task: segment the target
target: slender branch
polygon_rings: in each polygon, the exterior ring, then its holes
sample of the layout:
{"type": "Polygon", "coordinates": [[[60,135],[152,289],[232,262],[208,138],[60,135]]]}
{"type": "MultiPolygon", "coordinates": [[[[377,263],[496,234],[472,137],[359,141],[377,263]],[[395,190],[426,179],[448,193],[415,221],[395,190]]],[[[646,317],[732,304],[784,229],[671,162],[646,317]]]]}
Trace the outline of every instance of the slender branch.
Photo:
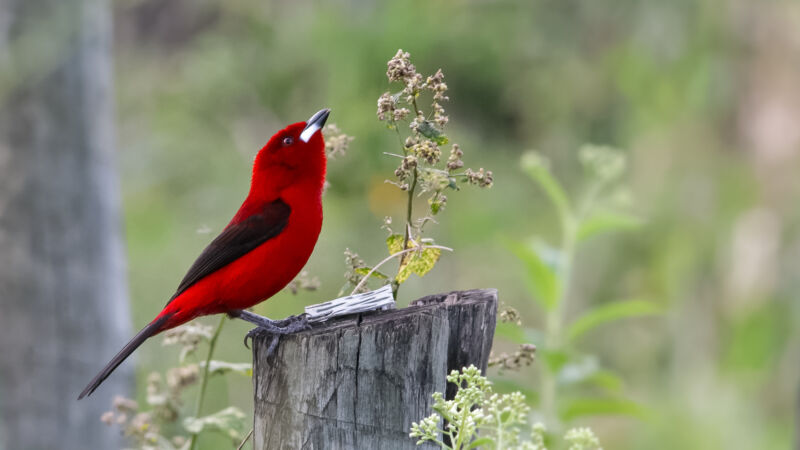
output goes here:
{"type": "MultiPolygon", "coordinates": [[[[414,194],[417,184],[417,168],[414,166],[412,177],[412,183],[408,190],[408,200],[406,216],[406,223],[404,239],[404,250],[407,250],[408,248],[412,218],[414,194]]],[[[393,295],[396,299],[400,287],[399,283],[393,283],[393,295]]]]}
{"type": "MultiPolygon", "coordinates": [[[[392,259],[396,257],[418,249],[415,247],[400,251],[389,256],[384,259],[374,266],[361,280],[354,288],[350,295],[355,294],[366,282],[375,271],[381,266],[392,259]]],[[[436,245],[425,245],[421,248],[436,248],[453,252],[453,249],[444,246],[436,245]]]]}
{"type": "Polygon", "coordinates": [[[417,117],[422,116],[424,119],[424,116],[420,111],[417,105],[416,98],[416,92],[415,95],[412,96],[412,104],[415,111],[417,117]]]}
{"type": "Polygon", "coordinates": [[[404,155],[407,155],[407,151],[401,135],[398,127],[394,125],[394,128],[396,132],[400,146],[403,150],[404,155]]]}
{"type": "Polygon", "coordinates": [[[412,220],[413,204],[414,192],[416,188],[417,182],[417,170],[415,167],[412,176],[412,183],[408,190],[408,201],[406,215],[406,228],[404,240],[404,249],[407,249],[410,235],[410,229],[412,220]]]}
{"type": "MultiPolygon", "coordinates": [[[[211,360],[215,349],[216,343],[226,319],[226,315],[222,315],[219,323],[209,343],[209,348],[203,372],[200,390],[199,392],[194,414],[194,418],[199,418],[202,411],[202,406],[204,401],[209,375],[209,369],[211,360]]],[[[192,435],[190,443],[189,450],[194,450],[196,445],[198,433],[192,435]]]]}
{"type": "Polygon", "coordinates": [[[251,428],[251,429],[237,448],[237,450],[241,450],[252,435],[254,431],[254,428],[251,428]]]}

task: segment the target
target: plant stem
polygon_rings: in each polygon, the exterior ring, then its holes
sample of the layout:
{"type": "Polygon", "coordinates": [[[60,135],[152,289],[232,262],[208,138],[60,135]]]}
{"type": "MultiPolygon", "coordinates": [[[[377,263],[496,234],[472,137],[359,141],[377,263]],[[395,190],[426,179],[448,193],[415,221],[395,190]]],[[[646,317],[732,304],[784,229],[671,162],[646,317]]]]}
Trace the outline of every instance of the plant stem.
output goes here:
{"type": "MultiPolygon", "coordinates": [[[[412,176],[412,182],[408,190],[408,195],[406,217],[404,240],[404,250],[408,249],[412,219],[414,195],[417,183],[417,170],[415,166],[412,176]]],[[[399,289],[399,283],[393,283],[393,295],[396,300],[399,289]]],[[[405,255],[401,260],[401,266],[405,255]]]]}
{"type": "Polygon", "coordinates": [[[404,250],[408,248],[408,244],[410,236],[409,231],[411,227],[414,195],[417,183],[417,170],[415,167],[412,176],[412,182],[408,190],[408,200],[406,216],[405,232],[404,243],[404,250]]]}
{"type": "Polygon", "coordinates": [[[251,428],[251,429],[240,444],[237,449],[237,450],[241,450],[252,435],[254,431],[254,428],[251,428]]]}
{"type": "MultiPolygon", "coordinates": [[[[571,282],[571,273],[575,250],[575,242],[577,230],[577,221],[571,213],[564,222],[564,228],[561,249],[561,257],[559,261],[557,270],[561,281],[561,289],[559,297],[554,308],[547,313],[546,322],[546,349],[557,352],[562,346],[563,311],[569,296],[569,289],[571,282]]],[[[557,374],[550,368],[542,372],[542,411],[548,424],[556,433],[560,433],[561,424],[557,413],[557,374]]]]}
{"type": "MultiPolygon", "coordinates": [[[[203,369],[202,379],[194,414],[195,419],[199,418],[201,413],[208,381],[210,364],[215,349],[216,343],[226,319],[226,316],[223,314],[219,323],[209,343],[209,348],[204,368],[203,369]]],[[[189,450],[194,450],[196,445],[197,439],[199,433],[192,435],[190,443],[189,450]]]]}

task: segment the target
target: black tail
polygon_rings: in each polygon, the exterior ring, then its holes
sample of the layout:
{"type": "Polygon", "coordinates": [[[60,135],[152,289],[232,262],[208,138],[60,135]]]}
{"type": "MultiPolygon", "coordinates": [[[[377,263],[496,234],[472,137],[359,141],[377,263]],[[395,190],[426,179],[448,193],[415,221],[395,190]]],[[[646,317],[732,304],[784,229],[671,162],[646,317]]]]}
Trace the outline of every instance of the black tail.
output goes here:
{"type": "Polygon", "coordinates": [[[130,340],[90,382],[80,394],[78,400],[92,394],[99,385],[127,358],[147,339],[157,333],[161,327],[169,318],[169,316],[163,316],[158,318],[146,326],[130,340]]]}

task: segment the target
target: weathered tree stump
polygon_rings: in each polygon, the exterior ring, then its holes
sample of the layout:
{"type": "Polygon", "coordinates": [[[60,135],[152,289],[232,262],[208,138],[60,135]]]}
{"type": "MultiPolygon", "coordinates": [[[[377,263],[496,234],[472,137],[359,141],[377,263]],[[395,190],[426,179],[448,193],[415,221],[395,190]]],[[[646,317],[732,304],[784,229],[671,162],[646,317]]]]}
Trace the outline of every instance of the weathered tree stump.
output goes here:
{"type": "MultiPolygon", "coordinates": [[[[420,449],[408,435],[412,423],[431,414],[432,393],[446,391],[446,374],[472,364],[485,371],[495,329],[498,293],[494,289],[455,292],[421,298],[405,309],[375,312],[336,318],[298,334],[283,337],[272,355],[267,356],[270,338],[254,338],[254,381],[255,403],[254,449],[420,449]]],[[[448,397],[455,392],[448,389],[448,397]]]]}

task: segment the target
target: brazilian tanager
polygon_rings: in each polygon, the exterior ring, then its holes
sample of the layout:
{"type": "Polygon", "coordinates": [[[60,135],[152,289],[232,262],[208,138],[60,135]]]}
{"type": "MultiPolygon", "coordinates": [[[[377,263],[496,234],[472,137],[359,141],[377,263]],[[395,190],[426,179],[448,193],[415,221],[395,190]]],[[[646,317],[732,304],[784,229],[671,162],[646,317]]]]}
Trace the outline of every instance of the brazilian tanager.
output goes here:
{"type": "Polygon", "coordinates": [[[276,322],[244,310],[273,296],[287,285],[304,267],[316,244],[322,223],[322,195],[326,169],[326,156],[321,130],[331,112],[325,108],[315,114],[306,122],[295,123],[274,134],[258,153],[254,162],[249,193],[236,214],[224,229],[201,253],[161,312],[123,347],[86,387],[80,394],[79,399],[91,394],[127,357],[147,339],[163,331],[180,325],[199,316],[224,313],[250,321],[274,333],[288,333],[308,326],[301,322],[276,322]]]}

